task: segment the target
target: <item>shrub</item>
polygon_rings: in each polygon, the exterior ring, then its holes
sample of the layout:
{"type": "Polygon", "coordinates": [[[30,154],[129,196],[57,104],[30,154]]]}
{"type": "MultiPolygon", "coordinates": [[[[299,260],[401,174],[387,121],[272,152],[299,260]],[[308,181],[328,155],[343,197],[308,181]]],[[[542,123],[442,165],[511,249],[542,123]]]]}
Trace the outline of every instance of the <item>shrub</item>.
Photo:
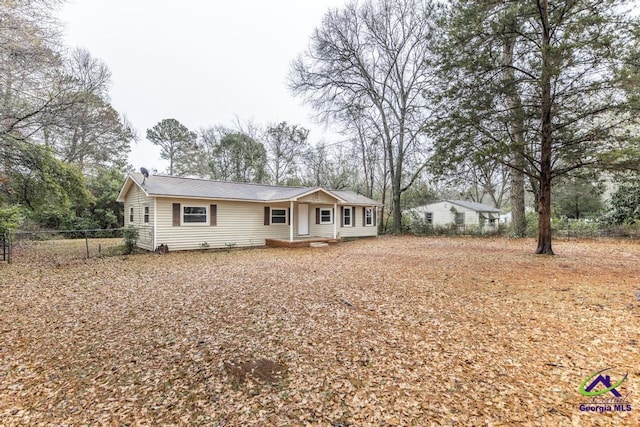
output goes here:
{"type": "Polygon", "coordinates": [[[19,206],[0,206],[0,235],[7,233],[11,233],[17,230],[20,223],[22,219],[22,212],[19,206]]]}
{"type": "Polygon", "coordinates": [[[138,230],[130,226],[123,230],[124,248],[124,253],[129,254],[133,253],[137,240],[139,235],[138,230]]]}

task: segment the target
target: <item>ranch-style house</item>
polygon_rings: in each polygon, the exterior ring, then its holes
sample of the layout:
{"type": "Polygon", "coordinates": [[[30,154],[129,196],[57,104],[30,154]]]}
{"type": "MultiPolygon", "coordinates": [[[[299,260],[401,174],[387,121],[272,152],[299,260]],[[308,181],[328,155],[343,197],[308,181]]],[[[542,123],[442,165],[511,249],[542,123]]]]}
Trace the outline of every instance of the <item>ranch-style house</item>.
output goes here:
{"type": "Polygon", "coordinates": [[[216,181],[168,176],[146,176],[132,172],[126,179],[116,200],[124,203],[124,225],[136,227],[139,231],[137,246],[147,250],[155,250],[161,245],[168,247],[170,251],[212,248],[262,246],[267,244],[288,243],[292,246],[313,241],[334,241],[344,238],[373,237],[377,235],[377,209],[381,204],[364,196],[348,191],[329,190],[321,187],[292,187],[216,181]]]}

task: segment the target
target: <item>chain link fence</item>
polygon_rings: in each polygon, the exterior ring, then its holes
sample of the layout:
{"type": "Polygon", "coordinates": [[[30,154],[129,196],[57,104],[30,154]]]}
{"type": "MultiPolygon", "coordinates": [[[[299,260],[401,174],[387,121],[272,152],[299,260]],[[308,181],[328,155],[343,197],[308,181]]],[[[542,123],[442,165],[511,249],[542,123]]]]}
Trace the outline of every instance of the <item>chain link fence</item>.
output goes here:
{"type": "MultiPolygon", "coordinates": [[[[581,221],[564,220],[552,222],[552,234],[554,239],[595,239],[602,238],[619,239],[640,240],[640,224],[621,225],[617,226],[603,225],[594,221],[581,221]]],[[[419,220],[407,224],[403,229],[404,233],[422,236],[471,236],[484,237],[509,236],[512,230],[503,224],[498,224],[494,226],[462,225],[451,224],[439,226],[435,226],[419,220]]],[[[536,223],[527,229],[527,235],[534,238],[537,234],[536,223]]]]}
{"type": "Polygon", "coordinates": [[[0,259],[1,261],[11,263],[11,243],[9,234],[3,233],[0,237],[1,258],[0,259]]]}
{"type": "Polygon", "coordinates": [[[77,260],[83,260],[101,257],[117,256],[125,253],[125,247],[123,237],[123,228],[117,229],[76,230],[26,231],[17,231],[10,236],[6,236],[7,257],[6,261],[15,263],[48,264],[62,264],[77,260]]]}

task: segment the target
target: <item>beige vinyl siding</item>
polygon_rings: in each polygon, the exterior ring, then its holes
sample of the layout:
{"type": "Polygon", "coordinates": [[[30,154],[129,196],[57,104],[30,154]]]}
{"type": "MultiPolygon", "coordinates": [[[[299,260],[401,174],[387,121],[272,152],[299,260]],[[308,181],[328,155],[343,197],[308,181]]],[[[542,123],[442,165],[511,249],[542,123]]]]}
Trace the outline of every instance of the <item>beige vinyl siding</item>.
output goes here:
{"type": "MultiPolygon", "coordinates": [[[[337,221],[337,237],[343,238],[364,237],[370,237],[377,236],[377,226],[364,226],[363,221],[363,211],[364,207],[358,206],[355,207],[355,215],[352,219],[354,225],[347,227],[341,227],[342,222],[341,213],[341,206],[337,206],[337,212],[334,212],[334,221],[337,221]]],[[[311,205],[311,219],[310,226],[311,236],[324,237],[333,237],[334,224],[316,224],[316,208],[333,209],[333,205],[311,205]]]]}
{"type": "MultiPolygon", "coordinates": [[[[334,224],[316,224],[316,209],[318,208],[329,209],[334,210],[334,204],[321,205],[317,205],[313,204],[310,207],[310,235],[315,237],[319,237],[332,238],[334,230],[334,224]]],[[[339,219],[340,205],[336,208],[338,212],[336,217],[336,212],[333,213],[333,222],[338,221],[337,226],[337,230],[339,234],[340,230],[340,217],[339,219]]]]}
{"type": "MultiPolygon", "coordinates": [[[[358,237],[362,237],[377,236],[377,227],[373,226],[364,226],[363,221],[363,211],[364,207],[356,206],[355,209],[355,215],[352,219],[353,226],[343,227],[338,227],[339,237],[343,238],[358,237]]],[[[338,207],[338,211],[340,214],[340,207],[338,207]]],[[[337,224],[340,225],[341,221],[337,224]]]]}
{"type": "Polygon", "coordinates": [[[127,193],[124,205],[124,227],[132,226],[138,229],[138,237],[137,246],[147,250],[154,250],[153,244],[153,209],[154,207],[153,198],[147,197],[143,191],[136,185],[132,185],[127,193]],[[144,224],[144,215],[145,207],[149,207],[149,222],[144,224]],[[130,209],[133,208],[134,216],[134,221],[130,223],[130,209]]]}
{"type": "MultiPolygon", "coordinates": [[[[179,250],[199,249],[203,243],[207,243],[209,248],[224,248],[232,245],[240,247],[257,246],[264,246],[266,238],[289,239],[289,224],[264,226],[264,206],[288,209],[289,205],[285,203],[267,205],[260,203],[188,199],[180,198],[157,198],[157,245],[164,244],[168,245],[170,251],[179,250]],[[173,226],[173,203],[180,203],[181,207],[188,206],[208,206],[212,204],[217,205],[217,225],[187,225],[173,226]]],[[[210,215],[209,208],[206,215],[210,215]]]]}

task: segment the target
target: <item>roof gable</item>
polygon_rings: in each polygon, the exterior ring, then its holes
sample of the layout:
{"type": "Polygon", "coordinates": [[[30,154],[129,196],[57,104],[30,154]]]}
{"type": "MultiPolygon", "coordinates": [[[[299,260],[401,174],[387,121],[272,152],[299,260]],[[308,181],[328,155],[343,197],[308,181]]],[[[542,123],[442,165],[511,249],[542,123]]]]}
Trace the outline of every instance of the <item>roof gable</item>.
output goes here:
{"type": "Polygon", "coordinates": [[[148,194],[144,188],[135,180],[133,179],[131,175],[128,175],[116,199],[116,201],[120,202],[124,202],[127,194],[132,186],[137,185],[148,197],[148,194]]]}

